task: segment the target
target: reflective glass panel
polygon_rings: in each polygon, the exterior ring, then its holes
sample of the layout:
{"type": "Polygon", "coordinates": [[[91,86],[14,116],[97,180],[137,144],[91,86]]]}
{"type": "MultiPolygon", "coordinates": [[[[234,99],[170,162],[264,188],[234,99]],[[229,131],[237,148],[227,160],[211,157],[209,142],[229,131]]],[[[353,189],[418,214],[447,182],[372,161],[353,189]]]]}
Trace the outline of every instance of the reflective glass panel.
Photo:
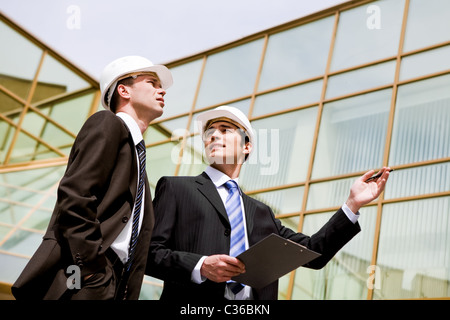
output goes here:
{"type": "Polygon", "coordinates": [[[159,279],[155,278],[145,275],[139,298],[139,300],[159,300],[163,287],[163,281],[159,279]]]}
{"type": "Polygon", "coordinates": [[[32,99],[32,102],[40,101],[55,96],[84,88],[89,87],[89,83],[53,57],[47,54],[44,59],[44,61],[38,77],[38,83],[32,99]]]}
{"type": "Polygon", "coordinates": [[[450,20],[447,13],[450,11],[450,2],[447,0],[411,0],[410,2],[408,15],[407,26],[405,33],[404,52],[406,52],[414,50],[450,40],[450,20]]]}
{"type": "Polygon", "coordinates": [[[173,142],[166,143],[147,148],[147,163],[146,163],[148,179],[152,187],[155,187],[157,182],[160,177],[167,175],[172,176],[175,174],[175,170],[178,160],[180,149],[180,144],[173,142]]]}
{"type": "Polygon", "coordinates": [[[314,178],[319,178],[372,169],[381,167],[384,151],[386,133],[390,107],[392,90],[388,89],[349,98],[325,104],[319,134],[312,176],[314,178]]]}
{"type": "Polygon", "coordinates": [[[10,117],[15,114],[18,114],[22,109],[24,105],[11,97],[5,93],[1,91],[0,92],[0,113],[6,116],[10,117]]]}
{"type": "MultiPolygon", "coordinates": [[[[179,171],[177,175],[184,176],[193,176],[201,174],[207,166],[206,158],[204,154],[204,145],[200,135],[194,135],[196,136],[186,138],[186,144],[184,147],[179,171]]],[[[180,145],[181,143],[184,141],[180,141],[180,145]]]]}
{"type": "Polygon", "coordinates": [[[278,112],[287,109],[319,102],[321,93],[323,80],[315,81],[282,90],[269,93],[262,95],[256,97],[252,117],[254,117],[274,112],[278,112]]]}
{"type": "Polygon", "coordinates": [[[304,181],[306,177],[316,122],[317,112],[317,107],[311,107],[268,118],[253,121],[252,125],[256,133],[257,139],[252,153],[243,167],[241,174],[243,188],[247,190],[254,190],[263,188],[304,181]]]}
{"type": "Polygon", "coordinates": [[[400,73],[400,81],[409,79],[450,69],[450,46],[443,47],[410,56],[407,56],[402,59],[400,73]]]}
{"type": "Polygon", "coordinates": [[[36,233],[18,229],[0,246],[0,250],[3,250],[9,252],[27,256],[31,257],[35,252],[40,244],[42,240],[43,233],[36,233]]]}
{"type": "Polygon", "coordinates": [[[52,106],[48,112],[48,116],[75,135],[77,134],[88,117],[90,109],[91,109],[94,97],[94,93],[90,93],[80,96],[74,97],[67,100],[49,105],[52,106]]]}
{"type": "Polygon", "coordinates": [[[3,21],[0,21],[0,43],[2,43],[2,48],[0,51],[0,84],[4,86],[16,94],[23,99],[26,100],[40,60],[42,55],[42,50],[36,46],[31,42],[5,24],[3,21]]]}
{"type": "Polygon", "coordinates": [[[398,89],[395,118],[389,164],[392,166],[400,164],[410,163],[442,158],[450,157],[450,93],[449,89],[450,83],[450,75],[446,75],[401,86],[398,89]]]}
{"type": "Polygon", "coordinates": [[[383,0],[374,2],[344,11],[340,15],[331,67],[331,71],[335,71],[367,63],[373,61],[397,55],[399,43],[404,7],[404,0],[391,1],[389,0],[383,0]]]}
{"type": "Polygon", "coordinates": [[[168,132],[166,128],[165,128],[159,123],[157,124],[153,124],[148,127],[143,136],[146,143],[146,144],[150,144],[155,143],[160,141],[164,141],[171,138],[171,133],[168,132]]]}
{"type": "Polygon", "coordinates": [[[160,141],[164,141],[169,139],[175,141],[184,136],[187,132],[188,116],[184,116],[182,117],[168,120],[154,124],[151,124],[144,134],[144,139],[147,144],[155,143],[160,141]]]}
{"type": "Polygon", "coordinates": [[[283,214],[287,214],[292,213],[299,212],[301,209],[303,198],[304,186],[301,187],[297,187],[279,190],[267,192],[258,193],[250,195],[251,197],[264,203],[269,206],[276,215],[283,214]]]}
{"type": "Polygon", "coordinates": [[[384,205],[380,233],[380,239],[377,258],[377,265],[381,274],[380,285],[374,292],[374,299],[399,299],[448,297],[450,293],[450,244],[449,240],[450,232],[450,197],[440,197],[440,198],[420,200],[384,205]]]}
{"type": "Polygon", "coordinates": [[[292,83],[322,75],[325,71],[331,40],[334,22],[334,16],[329,17],[288,30],[270,36],[267,48],[259,86],[260,91],[292,83]]]}
{"type": "Polygon", "coordinates": [[[398,198],[450,191],[450,164],[448,161],[447,163],[437,164],[405,169],[397,170],[393,172],[386,186],[384,197],[386,199],[398,198]]]}
{"type": "MultiPolygon", "coordinates": [[[[362,230],[341,249],[325,267],[319,270],[315,270],[304,268],[297,268],[292,298],[295,300],[300,299],[317,299],[321,300],[344,299],[366,299],[368,290],[367,283],[370,273],[368,270],[371,264],[377,209],[376,207],[368,207],[361,209],[361,214],[358,220],[362,230]]],[[[331,217],[334,212],[327,213],[308,215],[304,218],[303,233],[307,235],[311,235],[318,231],[331,217]]]]}
{"type": "Polygon", "coordinates": [[[35,210],[27,219],[21,226],[24,228],[37,230],[38,231],[45,232],[47,229],[52,213],[53,209],[48,209],[50,210],[35,210]]]}
{"type": "MultiPolygon", "coordinates": [[[[279,279],[278,292],[278,299],[281,300],[286,300],[287,298],[289,286],[289,282],[292,272],[290,272],[283,276],[279,279]]],[[[286,227],[296,231],[298,230],[299,220],[299,216],[292,216],[294,217],[282,218],[280,219],[281,223],[286,227]]]]}
{"type": "Polygon", "coordinates": [[[319,183],[315,183],[310,185],[310,189],[308,195],[307,210],[320,209],[333,207],[337,206],[341,206],[347,200],[349,193],[351,187],[356,178],[350,178],[348,179],[343,179],[332,181],[319,183]]]}
{"type": "Polygon", "coordinates": [[[326,97],[327,99],[373,88],[393,83],[394,78],[396,62],[394,61],[384,63],[375,65],[336,75],[330,77],[327,84],[326,97]]]}
{"type": "Polygon", "coordinates": [[[196,104],[197,108],[202,108],[252,94],[254,88],[264,41],[263,38],[222,52],[211,55],[207,59],[203,77],[201,82],[199,96],[196,104]]]}
{"type": "Polygon", "coordinates": [[[0,200],[0,223],[11,225],[15,225],[29,212],[30,208],[29,206],[23,206],[19,204],[13,202],[12,203],[10,199],[1,197],[0,200]]]}
{"type": "Polygon", "coordinates": [[[172,86],[168,89],[166,94],[164,97],[165,103],[164,112],[161,118],[164,118],[188,112],[192,109],[194,98],[198,84],[203,60],[198,60],[171,68],[170,69],[174,82],[172,86]]]}
{"type": "Polygon", "coordinates": [[[13,284],[17,279],[24,268],[29,259],[22,257],[13,256],[8,254],[0,253],[0,265],[2,266],[2,270],[0,273],[0,281],[4,283],[8,283],[13,284]]]}

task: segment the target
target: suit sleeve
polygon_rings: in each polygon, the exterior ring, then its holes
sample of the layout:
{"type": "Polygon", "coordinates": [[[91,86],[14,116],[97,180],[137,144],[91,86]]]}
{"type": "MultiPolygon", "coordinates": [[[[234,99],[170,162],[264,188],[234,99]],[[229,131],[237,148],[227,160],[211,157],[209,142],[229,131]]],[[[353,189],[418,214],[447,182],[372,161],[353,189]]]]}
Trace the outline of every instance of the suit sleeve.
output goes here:
{"type": "Polygon", "coordinates": [[[285,238],[298,243],[312,250],[321,254],[321,256],[307,264],[303,266],[314,269],[321,269],[335,256],[337,252],[355,236],[361,230],[358,222],[354,224],[345,214],[342,209],[339,209],[320,230],[319,230],[311,236],[308,236],[302,233],[297,233],[288,228],[284,227],[279,220],[274,218],[278,227],[279,234],[285,238]]]}
{"type": "Polygon", "coordinates": [[[158,182],[156,188],[153,202],[155,218],[155,226],[153,230],[149,252],[146,273],[163,280],[190,282],[192,270],[203,255],[171,249],[175,246],[173,233],[176,228],[178,217],[176,194],[170,179],[166,177],[162,177],[158,182]]]}
{"type": "Polygon", "coordinates": [[[80,131],[72,148],[66,172],[60,183],[58,191],[58,206],[59,210],[57,224],[59,228],[59,233],[69,248],[74,262],[81,268],[81,276],[97,272],[105,267],[106,261],[104,255],[98,255],[103,239],[100,228],[100,223],[97,218],[97,206],[101,202],[108,184],[111,173],[114,167],[121,142],[124,136],[123,130],[127,130],[114,114],[108,111],[102,111],[91,116],[86,122],[80,131]]]}

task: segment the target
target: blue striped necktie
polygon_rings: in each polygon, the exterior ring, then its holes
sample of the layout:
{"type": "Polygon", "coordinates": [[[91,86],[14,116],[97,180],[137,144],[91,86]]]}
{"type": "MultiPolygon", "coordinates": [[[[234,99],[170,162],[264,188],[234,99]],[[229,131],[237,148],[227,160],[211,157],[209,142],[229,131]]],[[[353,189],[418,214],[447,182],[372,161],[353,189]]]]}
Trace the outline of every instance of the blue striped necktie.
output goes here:
{"type": "Polygon", "coordinates": [[[134,257],[134,253],[137,243],[139,231],[139,226],[140,214],[142,205],[144,188],[146,159],[146,152],[144,140],[141,140],[136,146],[137,151],[139,159],[139,180],[136,198],[135,203],[134,214],[132,224],[132,231],[129,250],[129,258],[127,262],[127,271],[129,271],[134,257]]]}
{"type": "MultiPolygon", "coordinates": [[[[245,229],[241,207],[240,195],[239,188],[234,180],[230,180],[225,183],[225,186],[228,190],[229,194],[226,200],[225,206],[230,223],[231,227],[230,246],[230,256],[237,257],[241,252],[245,251],[245,229]]],[[[232,282],[228,284],[234,294],[238,293],[244,287],[241,283],[232,282]]]]}

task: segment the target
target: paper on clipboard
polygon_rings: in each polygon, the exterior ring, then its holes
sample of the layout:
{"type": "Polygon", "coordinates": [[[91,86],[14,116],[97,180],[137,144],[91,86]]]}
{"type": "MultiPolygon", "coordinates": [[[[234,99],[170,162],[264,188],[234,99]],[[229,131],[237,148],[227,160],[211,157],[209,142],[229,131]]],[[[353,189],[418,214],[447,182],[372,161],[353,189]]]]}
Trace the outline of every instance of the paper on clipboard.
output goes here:
{"type": "Polygon", "coordinates": [[[272,234],[257,243],[236,257],[245,264],[246,272],[237,276],[231,279],[258,289],[262,288],[275,281],[289,272],[299,267],[320,256],[320,254],[310,250],[303,246],[272,233],[272,234]]]}

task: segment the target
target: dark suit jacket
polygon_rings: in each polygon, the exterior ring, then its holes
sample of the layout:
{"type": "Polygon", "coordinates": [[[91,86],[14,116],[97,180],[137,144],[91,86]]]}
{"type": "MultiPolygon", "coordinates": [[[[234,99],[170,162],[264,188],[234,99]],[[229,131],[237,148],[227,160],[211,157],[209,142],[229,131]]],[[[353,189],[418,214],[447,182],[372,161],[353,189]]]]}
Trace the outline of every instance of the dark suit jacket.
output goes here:
{"type": "MultiPolygon", "coordinates": [[[[85,275],[99,273],[107,277],[114,277],[109,267],[105,252],[123,229],[130,217],[134,204],[137,186],[137,165],[135,149],[131,134],[123,121],[110,111],[101,111],[90,117],[80,131],[73,145],[65,174],[60,183],[57,195],[57,200],[52,217],[41,244],[13,286],[12,291],[16,299],[59,299],[67,290],[66,279],[73,274],[66,271],[69,265],[76,265],[80,267],[82,279],[85,275]]],[[[141,288],[154,220],[150,189],[146,179],[144,217],[134,262],[130,275],[128,290],[128,299],[137,299],[141,288]]],[[[98,300],[108,297],[98,296],[98,300]]]]}
{"type": "MultiPolygon", "coordinates": [[[[219,300],[224,299],[225,283],[215,283],[208,280],[199,285],[191,282],[191,272],[201,257],[216,254],[229,254],[230,244],[230,225],[225,208],[215,186],[205,172],[196,177],[164,177],[160,179],[157,185],[153,204],[155,212],[155,226],[150,247],[149,260],[147,266],[147,273],[165,281],[161,299],[169,299],[188,300],[192,299],[211,300],[219,300]]],[[[333,216],[317,233],[310,237],[293,231],[283,226],[268,206],[242,193],[246,217],[249,245],[252,245],[273,233],[301,244],[323,255],[313,261],[306,266],[317,269],[321,268],[355,235],[360,231],[359,223],[353,224],[340,208],[333,216]]],[[[277,300],[278,280],[262,289],[253,289],[254,298],[260,300],[277,300]]]]}

